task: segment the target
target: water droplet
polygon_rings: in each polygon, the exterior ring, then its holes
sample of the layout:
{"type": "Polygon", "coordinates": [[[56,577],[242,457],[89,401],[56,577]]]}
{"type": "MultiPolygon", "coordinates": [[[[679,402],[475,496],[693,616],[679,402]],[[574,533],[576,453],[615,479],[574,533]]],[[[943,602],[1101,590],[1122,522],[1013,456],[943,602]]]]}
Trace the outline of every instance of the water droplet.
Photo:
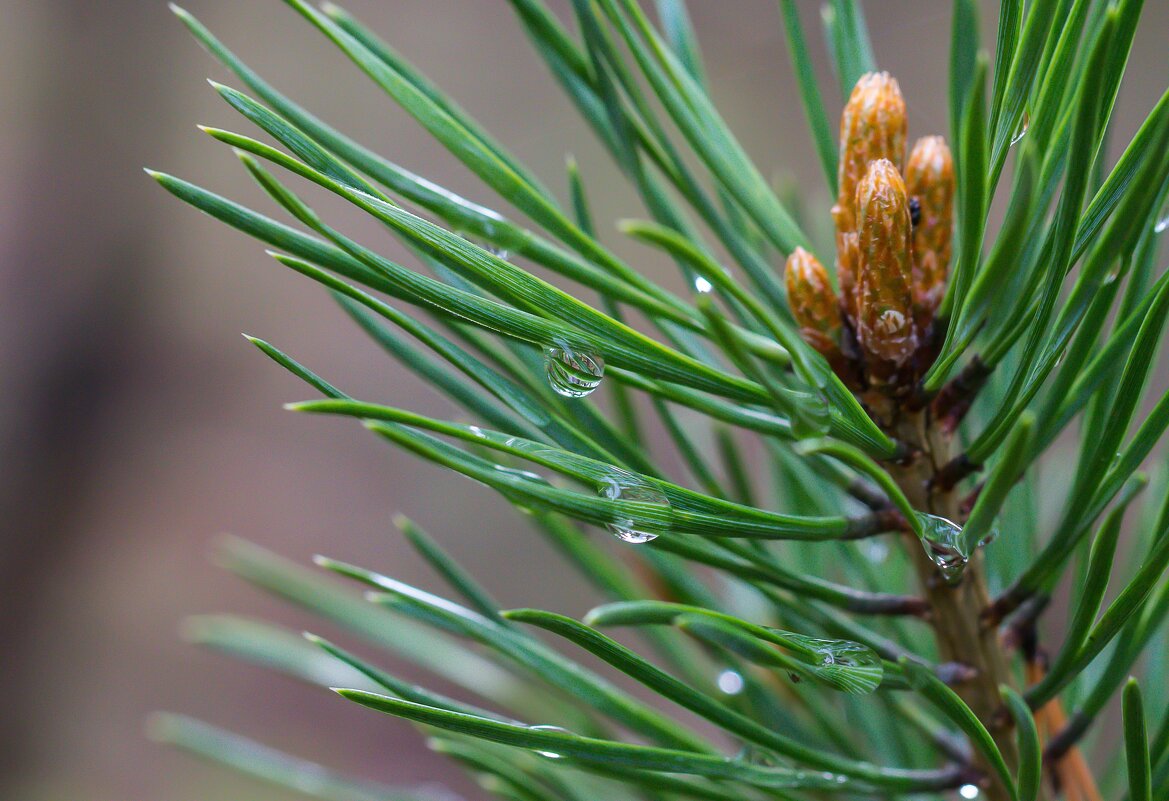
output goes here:
{"type": "Polygon", "coordinates": [[[532,471],[516,468],[512,468],[496,464],[495,470],[512,476],[530,481],[534,481],[546,486],[550,486],[549,482],[542,476],[532,471]]]}
{"type": "Polygon", "coordinates": [[[803,676],[841,691],[857,695],[866,694],[876,689],[883,677],[883,667],[879,655],[869,647],[853,641],[821,639],[772,630],[782,635],[791,650],[792,655],[808,666],[803,676]]]}
{"type": "Polygon", "coordinates": [[[744,746],[736,756],[736,760],[745,763],[762,767],[779,767],[783,764],[776,755],[772,752],[755,745],[751,744],[744,746]]]}
{"type": "Polygon", "coordinates": [[[1114,282],[1119,276],[1122,266],[1122,261],[1117,260],[1105,275],[1102,281],[1102,285],[1108,285],[1114,282]]]}
{"type": "Polygon", "coordinates": [[[971,801],[979,796],[980,792],[978,786],[971,784],[964,784],[959,789],[959,793],[962,798],[971,801]]]}
{"type": "Polygon", "coordinates": [[[563,340],[545,348],[545,370],[552,389],[560,395],[570,398],[581,398],[587,396],[600,385],[604,371],[604,361],[600,355],[586,350],[575,349],[563,340]]]}
{"type": "Polygon", "coordinates": [[[1016,144],[1025,136],[1029,129],[1030,121],[1030,114],[1024,111],[1021,127],[1014,135],[1010,141],[1009,146],[1013,146],[1016,144]]]}
{"type": "Polygon", "coordinates": [[[701,294],[706,294],[711,292],[713,288],[712,283],[706,278],[701,276],[697,276],[694,281],[694,286],[696,291],[701,294]]]}
{"type": "MultiPolygon", "coordinates": [[[[550,483],[542,476],[532,471],[495,464],[494,469],[503,474],[528,482],[537,483],[545,487],[551,487],[550,483]]],[[[531,516],[535,511],[530,500],[521,494],[504,488],[497,489],[521,512],[531,516]]]]}
{"type": "Polygon", "coordinates": [[[889,554],[889,548],[887,543],[878,538],[870,538],[862,541],[861,545],[865,558],[869,561],[875,564],[881,564],[885,562],[889,554]]]}
{"type": "Polygon", "coordinates": [[[484,239],[461,232],[456,232],[460,237],[485,250],[495,256],[506,261],[509,257],[509,250],[484,239]]]}
{"type": "Polygon", "coordinates": [[[1154,226],[1154,233],[1161,233],[1169,229],[1169,214],[1157,221],[1154,226]]]}
{"type": "Polygon", "coordinates": [[[977,547],[981,548],[987,546],[996,540],[1000,534],[1000,530],[998,526],[992,524],[990,528],[984,536],[979,540],[977,547]]]}
{"type": "Polygon", "coordinates": [[[604,479],[598,488],[599,495],[610,500],[662,507],[657,510],[632,510],[627,514],[622,514],[606,524],[609,531],[622,541],[634,544],[642,544],[654,540],[667,525],[664,512],[668,512],[670,505],[667,497],[657,486],[633,474],[613,469],[604,479]]]}
{"type": "Polygon", "coordinates": [[[724,694],[733,696],[740,694],[743,690],[745,685],[743,676],[734,670],[728,669],[721,672],[716,679],[717,686],[724,694]]]}
{"type": "Polygon", "coordinates": [[[830,406],[823,395],[812,391],[783,389],[783,394],[791,402],[790,421],[793,433],[798,440],[821,437],[828,433],[831,422],[831,411],[830,406]]]}
{"type": "MultiPolygon", "coordinates": [[[[562,733],[567,734],[572,734],[568,730],[562,727],[551,725],[534,725],[527,728],[532,731],[542,731],[562,733]]],[[[558,759],[562,758],[560,754],[553,752],[536,750],[536,753],[550,759],[558,759]]]]}
{"type": "Polygon", "coordinates": [[[944,580],[948,583],[953,583],[960,579],[969,560],[969,554],[964,547],[961,527],[945,518],[921,513],[917,514],[923,530],[922,545],[928,557],[938,568],[944,580]]]}

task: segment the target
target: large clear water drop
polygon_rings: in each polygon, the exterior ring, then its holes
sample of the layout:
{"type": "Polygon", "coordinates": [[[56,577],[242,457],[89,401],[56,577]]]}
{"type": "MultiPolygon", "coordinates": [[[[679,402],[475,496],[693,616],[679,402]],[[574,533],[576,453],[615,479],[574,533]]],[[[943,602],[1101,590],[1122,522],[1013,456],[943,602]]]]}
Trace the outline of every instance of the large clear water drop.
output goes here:
{"type": "Polygon", "coordinates": [[[609,531],[620,540],[634,544],[642,544],[655,540],[666,526],[670,506],[668,498],[657,486],[636,475],[618,470],[614,470],[604,477],[597,490],[600,496],[617,502],[644,505],[650,508],[635,509],[630,505],[627,513],[623,510],[612,520],[605,524],[609,531]]]}
{"type": "Polygon", "coordinates": [[[970,556],[964,545],[961,526],[941,517],[918,512],[917,516],[923,531],[922,545],[928,557],[938,568],[944,580],[948,583],[955,583],[962,577],[970,556]]]}
{"type": "Polygon", "coordinates": [[[807,666],[805,676],[849,694],[860,695],[874,691],[882,681],[884,670],[880,656],[869,647],[853,641],[821,639],[788,633],[783,633],[793,655],[807,666]]]}
{"type": "Polygon", "coordinates": [[[583,349],[574,348],[565,341],[560,341],[544,348],[546,374],[550,385],[555,392],[567,398],[582,398],[593,392],[601,383],[604,372],[604,361],[599,354],[583,349]]]}

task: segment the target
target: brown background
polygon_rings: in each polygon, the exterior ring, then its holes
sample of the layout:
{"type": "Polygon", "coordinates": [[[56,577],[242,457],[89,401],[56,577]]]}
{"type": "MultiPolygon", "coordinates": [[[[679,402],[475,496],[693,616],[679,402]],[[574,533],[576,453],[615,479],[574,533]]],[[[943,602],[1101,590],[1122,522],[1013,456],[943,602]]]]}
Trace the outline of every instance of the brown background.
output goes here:
{"type": "MultiPolygon", "coordinates": [[[[438,587],[391,529],[389,515],[399,509],[423,523],[509,605],[538,605],[579,615],[590,595],[494,494],[380,446],[354,426],[288,415],[279,405],[310,394],[247,346],[238,332],[262,335],[361,396],[444,415],[450,408],[365,341],[314,285],[278,267],[254,244],[167,197],[139,168],[150,165],[198,181],[234,197],[264,204],[229,152],[194,129],[197,122],[249,131],[202,82],[207,75],[232,83],[156,0],[0,0],[0,689],[0,797],[30,799],[283,797],[149,743],[142,735],[142,719],[155,708],[187,712],[384,781],[410,782],[454,773],[428,755],[407,726],[181,643],[175,627],[188,613],[233,611],[272,616],[296,627],[314,625],[216,569],[206,557],[216,533],[234,532],[304,561],[317,550],[438,587]]],[[[504,0],[355,0],[348,5],[447,90],[552,186],[561,189],[564,154],[573,151],[582,164],[600,222],[642,213],[528,45],[504,0]]],[[[493,205],[499,202],[279,0],[190,0],[188,7],[251,64],[314,111],[405,166],[493,205]]],[[[812,208],[827,208],[803,122],[773,0],[692,0],[719,107],[768,176],[797,180],[812,208]]],[[[915,0],[870,0],[867,7],[879,63],[897,75],[909,100],[912,136],[944,131],[949,3],[915,0]]],[[[1167,82],[1169,4],[1149,2],[1122,98],[1116,140],[1124,143],[1167,82]]],[[[350,228],[393,255],[400,252],[382,233],[360,220],[350,228]]],[[[622,253],[656,273],[661,265],[606,232],[622,253]]],[[[806,26],[818,32],[817,3],[801,3],[806,26]]],[[[986,4],[984,41],[993,44],[994,4],[986,4]]]]}

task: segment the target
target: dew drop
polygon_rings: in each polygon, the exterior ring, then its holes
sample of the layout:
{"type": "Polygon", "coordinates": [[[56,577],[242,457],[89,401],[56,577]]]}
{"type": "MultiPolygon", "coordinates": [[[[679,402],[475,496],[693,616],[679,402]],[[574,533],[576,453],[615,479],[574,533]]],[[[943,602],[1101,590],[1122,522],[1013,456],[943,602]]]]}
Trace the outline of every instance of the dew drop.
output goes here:
{"type": "Polygon", "coordinates": [[[586,350],[577,350],[564,341],[560,341],[555,344],[545,347],[545,370],[550,385],[555,392],[562,396],[570,398],[582,398],[593,392],[601,383],[604,371],[604,361],[600,355],[586,350]]]}
{"type": "Polygon", "coordinates": [[[762,767],[777,767],[782,765],[782,763],[775,754],[770,751],[754,745],[745,745],[736,756],[736,760],[741,762],[762,767]]]}
{"type": "MultiPolygon", "coordinates": [[[[508,476],[549,487],[550,483],[542,476],[532,471],[504,466],[496,464],[493,469],[508,476]]],[[[500,487],[499,491],[521,512],[527,515],[533,515],[535,511],[530,500],[522,495],[500,487]]]]}
{"type": "Polygon", "coordinates": [[[711,292],[713,288],[712,283],[706,278],[701,276],[697,276],[694,281],[694,287],[697,292],[701,294],[706,294],[711,292]]]}
{"type": "MultiPolygon", "coordinates": [[[[668,498],[658,487],[633,474],[618,470],[614,470],[605,476],[598,489],[598,494],[609,500],[661,507],[660,512],[668,511],[670,507],[668,498]]],[[[626,514],[622,514],[606,524],[609,531],[620,540],[634,544],[643,544],[656,539],[665,525],[662,519],[665,515],[631,510],[626,514]],[[651,527],[659,531],[650,531],[651,527]]]]}
{"type": "Polygon", "coordinates": [[[1119,276],[1122,266],[1122,262],[1118,260],[1109,270],[1105,275],[1102,281],[1102,285],[1108,285],[1113,283],[1119,276]]]}
{"type": "Polygon", "coordinates": [[[538,482],[543,485],[549,486],[549,482],[542,476],[534,472],[527,470],[507,467],[502,465],[495,465],[495,470],[505,474],[530,481],[538,482]]]}
{"type": "Polygon", "coordinates": [[[1030,114],[1024,111],[1021,127],[1014,135],[1010,141],[1009,146],[1013,146],[1019,142],[1028,133],[1030,122],[1030,114]]]}
{"type": "Polygon", "coordinates": [[[1166,215],[1157,221],[1154,226],[1154,233],[1161,233],[1169,229],[1169,215],[1166,215]]]}
{"type": "Polygon", "coordinates": [[[509,250],[493,245],[485,245],[485,249],[493,255],[503,260],[507,261],[510,255],[509,250]]]}
{"type": "Polygon", "coordinates": [[[869,561],[875,564],[881,564],[885,562],[889,554],[889,549],[888,544],[878,538],[870,538],[862,541],[862,547],[865,558],[869,561]]]}
{"type": "MultiPolygon", "coordinates": [[[[527,728],[532,731],[542,731],[562,733],[567,734],[572,734],[568,730],[562,727],[551,725],[534,725],[527,728]]],[[[535,752],[549,759],[558,759],[563,758],[559,753],[538,750],[535,752]]]]}
{"type": "Polygon", "coordinates": [[[987,546],[996,540],[1001,532],[997,525],[992,525],[985,535],[979,540],[977,547],[981,548],[987,546]]]}
{"type": "Polygon", "coordinates": [[[921,523],[923,531],[922,545],[928,557],[938,568],[944,580],[948,583],[954,583],[960,579],[969,560],[969,555],[963,545],[961,527],[945,518],[918,512],[918,518],[921,523]]]}
{"type": "Polygon", "coordinates": [[[745,685],[743,676],[734,670],[728,669],[721,672],[715,680],[720,691],[727,695],[733,696],[740,694],[743,690],[745,685]]]}
{"type": "Polygon", "coordinates": [[[978,786],[971,784],[964,784],[959,789],[959,795],[968,801],[972,801],[979,796],[980,792],[978,786]]]}
{"type": "Polygon", "coordinates": [[[828,433],[831,423],[831,412],[830,405],[822,394],[809,390],[796,390],[784,389],[783,393],[792,404],[790,412],[790,422],[793,434],[799,440],[820,437],[828,433]]]}

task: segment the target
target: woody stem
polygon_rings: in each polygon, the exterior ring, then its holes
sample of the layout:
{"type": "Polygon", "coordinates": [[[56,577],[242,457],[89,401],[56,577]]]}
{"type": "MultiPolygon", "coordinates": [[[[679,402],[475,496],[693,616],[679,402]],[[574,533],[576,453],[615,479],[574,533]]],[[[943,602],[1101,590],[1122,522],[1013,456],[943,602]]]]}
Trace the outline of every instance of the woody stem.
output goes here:
{"type": "MultiPolygon", "coordinates": [[[[972,678],[953,688],[990,731],[1011,770],[1017,763],[1016,745],[1009,721],[1002,713],[999,686],[1012,683],[1005,650],[996,628],[983,626],[980,614],[990,603],[982,552],[974,553],[961,579],[956,584],[946,584],[939,571],[915,539],[909,536],[907,541],[926,599],[930,605],[932,626],[941,660],[963,664],[973,669],[972,678]]],[[[890,403],[885,408],[893,422],[891,432],[900,440],[911,444],[920,452],[909,463],[893,467],[890,472],[914,508],[961,523],[960,496],[953,488],[936,492],[931,481],[937,468],[950,460],[951,438],[931,423],[928,412],[905,413],[890,403]]],[[[1008,801],[1009,793],[988,766],[979,761],[990,783],[985,795],[991,801],[1008,801]]]]}

